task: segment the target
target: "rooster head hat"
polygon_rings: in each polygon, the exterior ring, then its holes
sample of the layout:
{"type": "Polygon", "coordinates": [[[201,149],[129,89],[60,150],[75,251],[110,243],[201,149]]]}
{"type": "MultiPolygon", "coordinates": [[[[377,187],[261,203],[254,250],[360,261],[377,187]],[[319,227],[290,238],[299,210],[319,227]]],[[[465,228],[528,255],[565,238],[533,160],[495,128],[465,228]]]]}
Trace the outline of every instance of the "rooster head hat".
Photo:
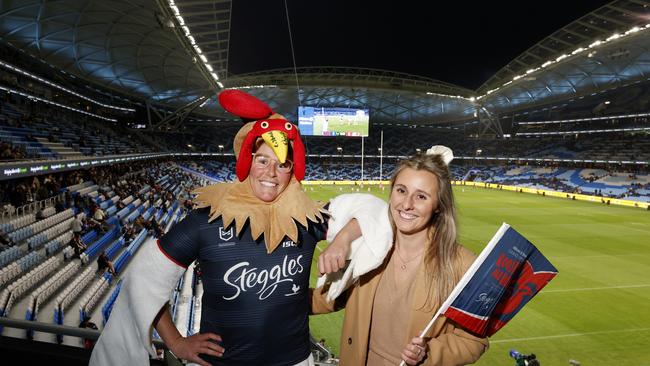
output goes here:
{"type": "Polygon", "coordinates": [[[293,173],[298,182],[304,178],[305,170],[305,148],[300,136],[297,126],[288,121],[281,115],[276,113],[265,103],[253,96],[238,90],[225,90],[218,95],[219,102],[225,110],[245,120],[252,121],[245,124],[235,136],[233,147],[237,159],[236,166],[236,174],[240,182],[244,181],[248,176],[252,162],[252,156],[257,138],[262,138],[267,145],[273,150],[281,164],[287,160],[290,144],[293,148],[294,169],[293,173]]]}

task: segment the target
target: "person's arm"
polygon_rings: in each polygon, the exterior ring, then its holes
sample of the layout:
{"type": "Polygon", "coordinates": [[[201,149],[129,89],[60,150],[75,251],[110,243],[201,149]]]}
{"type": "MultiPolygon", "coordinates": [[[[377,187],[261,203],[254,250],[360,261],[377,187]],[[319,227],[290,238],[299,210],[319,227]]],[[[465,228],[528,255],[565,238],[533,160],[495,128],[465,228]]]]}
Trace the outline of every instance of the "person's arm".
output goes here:
{"type": "Polygon", "coordinates": [[[198,354],[205,354],[217,357],[222,357],[225,349],[213,341],[221,342],[222,338],[218,335],[213,333],[206,333],[196,334],[189,337],[183,337],[178,330],[172,320],[169,308],[166,304],[161,310],[154,322],[154,327],[164,342],[176,357],[196,363],[203,366],[210,366],[210,364],[204,361],[198,354]]]}
{"type": "Polygon", "coordinates": [[[345,266],[346,259],[347,259],[351,249],[351,245],[352,241],[358,238],[362,235],[361,229],[356,219],[353,218],[345,225],[328,246],[320,255],[318,259],[318,268],[321,275],[336,272],[345,266]]]}
{"type": "Polygon", "coordinates": [[[342,194],[332,199],[328,205],[331,216],[328,222],[328,233],[327,238],[330,242],[329,246],[319,257],[318,266],[321,274],[336,272],[345,266],[345,263],[352,251],[352,242],[361,236],[374,247],[373,254],[377,254],[381,257],[386,254],[392,242],[392,232],[387,221],[387,206],[386,202],[375,196],[368,194],[342,194]]]}
{"type": "Polygon", "coordinates": [[[117,274],[114,267],[112,262],[111,261],[107,261],[107,264],[111,273],[113,276],[117,276],[117,274]]]}
{"type": "Polygon", "coordinates": [[[428,340],[426,350],[427,355],[422,364],[428,366],[438,366],[452,364],[470,364],[476,362],[489,346],[488,338],[479,338],[459,328],[454,327],[452,331],[442,334],[435,338],[428,340]]]}
{"type": "Polygon", "coordinates": [[[348,298],[353,289],[348,289],[335,299],[328,299],[329,284],[322,287],[316,288],[309,288],[310,315],[325,314],[338,311],[345,308],[348,298]]]}

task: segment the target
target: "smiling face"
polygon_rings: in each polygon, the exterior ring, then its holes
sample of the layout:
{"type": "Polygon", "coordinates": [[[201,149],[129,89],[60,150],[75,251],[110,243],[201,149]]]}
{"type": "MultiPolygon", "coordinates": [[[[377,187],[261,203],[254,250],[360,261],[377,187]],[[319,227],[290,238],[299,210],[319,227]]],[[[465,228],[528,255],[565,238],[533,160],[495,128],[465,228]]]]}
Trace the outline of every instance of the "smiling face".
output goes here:
{"type": "Polygon", "coordinates": [[[417,170],[410,168],[404,168],[396,178],[391,192],[390,201],[390,209],[392,218],[399,233],[409,235],[420,233],[427,230],[432,220],[433,215],[438,209],[438,193],[439,187],[438,178],[431,172],[424,170],[417,170]]]}
{"type": "Polygon", "coordinates": [[[284,190],[290,181],[293,171],[283,172],[278,169],[278,158],[270,147],[263,142],[255,153],[258,156],[265,156],[272,161],[267,166],[263,166],[254,162],[251,165],[249,173],[249,179],[253,193],[256,197],[265,202],[270,202],[276,199],[284,190]]]}

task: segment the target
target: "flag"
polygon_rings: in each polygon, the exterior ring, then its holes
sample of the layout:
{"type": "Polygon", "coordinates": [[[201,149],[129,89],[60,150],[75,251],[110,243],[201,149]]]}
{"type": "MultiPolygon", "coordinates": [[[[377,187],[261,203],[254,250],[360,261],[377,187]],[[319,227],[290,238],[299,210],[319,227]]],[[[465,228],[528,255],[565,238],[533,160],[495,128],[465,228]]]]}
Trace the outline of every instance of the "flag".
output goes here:
{"type": "Polygon", "coordinates": [[[439,311],[468,331],[482,337],[491,336],[506,324],[551,280],[557,275],[558,271],[539,251],[534,245],[507,224],[504,223],[459,282],[439,311]]]}

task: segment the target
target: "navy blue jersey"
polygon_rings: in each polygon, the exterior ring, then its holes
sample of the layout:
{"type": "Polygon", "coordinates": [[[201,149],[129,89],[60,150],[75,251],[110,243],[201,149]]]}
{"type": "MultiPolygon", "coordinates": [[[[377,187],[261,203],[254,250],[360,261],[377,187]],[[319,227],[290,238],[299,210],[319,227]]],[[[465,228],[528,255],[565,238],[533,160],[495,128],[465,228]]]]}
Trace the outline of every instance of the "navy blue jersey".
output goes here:
{"type": "Polygon", "coordinates": [[[209,208],[192,211],[160,239],[160,247],[167,256],[178,264],[186,267],[198,258],[201,270],[204,292],[202,300],[201,333],[213,332],[221,336],[225,352],[222,358],[200,355],[213,365],[293,365],[306,359],[310,352],[308,318],[309,305],[308,292],[311,262],[316,243],[325,238],[325,225],[311,223],[307,229],[298,224],[299,238],[297,243],[285,237],[283,241],[272,253],[268,253],[262,237],[256,241],[252,239],[248,222],[238,237],[235,232],[234,224],[224,229],[221,217],[208,224],[209,208]]]}

